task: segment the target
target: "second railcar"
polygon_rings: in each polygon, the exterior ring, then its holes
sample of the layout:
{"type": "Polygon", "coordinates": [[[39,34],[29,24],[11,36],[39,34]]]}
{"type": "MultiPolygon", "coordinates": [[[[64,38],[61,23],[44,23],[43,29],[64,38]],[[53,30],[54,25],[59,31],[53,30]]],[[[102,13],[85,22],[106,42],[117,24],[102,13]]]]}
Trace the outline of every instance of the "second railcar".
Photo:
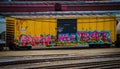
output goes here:
{"type": "Polygon", "coordinates": [[[29,49],[33,46],[49,47],[60,46],[79,46],[86,45],[86,44],[90,46],[98,46],[100,47],[106,45],[104,46],[110,45],[116,42],[116,17],[114,16],[101,15],[97,16],[98,15],[90,16],[91,15],[86,16],[82,15],[84,16],[65,17],[64,16],[60,17],[56,17],[44,18],[45,17],[37,18],[20,18],[6,17],[6,22],[7,20],[6,27],[7,27],[6,34],[6,40],[7,44],[10,48],[11,49],[15,49],[21,47],[28,47],[29,49]]]}

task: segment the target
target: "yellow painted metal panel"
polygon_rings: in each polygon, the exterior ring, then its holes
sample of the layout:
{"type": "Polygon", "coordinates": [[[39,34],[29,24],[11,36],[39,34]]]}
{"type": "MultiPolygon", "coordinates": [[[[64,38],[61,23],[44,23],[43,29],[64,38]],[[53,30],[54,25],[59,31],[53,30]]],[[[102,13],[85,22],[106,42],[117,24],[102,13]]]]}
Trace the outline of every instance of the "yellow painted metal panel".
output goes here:
{"type": "Polygon", "coordinates": [[[19,20],[14,20],[16,21],[15,24],[15,35],[16,39],[19,39],[20,31],[19,32],[20,25],[19,20]]]}
{"type": "Polygon", "coordinates": [[[83,19],[79,18],[77,20],[77,30],[80,31],[83,29],[83,25],[82,20],[83,19]]]}
{"type": "Polygon", "coordinates": [[[96,27],[97,25],[97,29],[96,30],[100,31],[104,30],[104,23],[102,22],[97,22],[96,27]]]}
{"type": "Polygon", "coordinates": [[[104,30],[103,27],[103,23],[98,22],[96,26],[97,26],[97,29],[96,30],[100,31],[104,30]]]}
{"type": "Polygon", "coordinates": [[[83,31],[89,30],[89,18],[87,17],[82,17],[84,18],[79,18],[77,22],[78,22],[77,27],[78,30],[83,30],[81,31],[85,30],[83,31]]]}
{"type": "Polygon", "coordinates": [[[90,23],[90,27],[89,30],[92,31],[93,31],[97,29],[96,26],[98,24],[94,23],[90,23]]]}
{"type": "Polygon", "coordinates": [[[89,20],[90,24],[89,30],[92,31],[96,30],[96,20],[97,20],[95,16],[91,16],[89,20]]]}
{"type": "Polygon", "coordinates": [[[28,21],[29,24],[26,25],[28,25],[27,28],[27,34],[32,35],[30,36],[34,36],[35,30],[35,26],[34,28],[35,25],[33,21],[28,21]]]}
{"type": "Polygon", "coordinates": [[[57,34],[57,23],[56,22],[52,22],[51,24],[50,22],[50,34],[54,36],[55,38],[57,34]]]}
{"type": "Polygon", "coordinates": [[[42,29],[41,26],[42,22],[37,21],[36,23],[35,21],[35,36],[41,36],[39,35],[43,33],[41,33],[42,29]]]}
{"type": "Polygon", "coordinates": [[[37,19],[36,21],[32,20],[16,20],[16,29],[19,33],[20,34],[24,34],[34,36],[39,36],[41,34],[47,34],[45,35],[50,34],[56,35],[56,29],[55,31],[56,25],[56,19],[47,19],[49,20],[43,19],[39,19],[39,22],[37,19]]]}
{"type": "Polygon", "coordinates": [[[6,21],[9,20],[15,20],[15,18],[11,17],[6,17],[6,21]]]}
{"type": "Polygon", "coordinates": [[[41,34],[47,34],[45,35],[50,34],[56,34],[54,33],[53,32],[57,31],[55,30],[56,26],[56,19],[41,19],[40,23],[41,21],[41,34]]]}
{"type": "Polygon", "coordinates": [[[82,22],[85,23],[89,23],[90,19],[87,17],[83,18],[82,17],[82,22]]]}
{"type": "Polygon", "coordinates": [[[82,19],[84,18],[78,18],[77,21],[77,23],[82,23],[82,19]]]}
{"type": "Polygon", "coordinates": [[[42,33],[46,35],[47,33],[48,35],[48,28],[49,30],[48,26],[48,22],[43,21],[42,24],[42,33]]]}
{"type": "Polygon", "coordinates": [[[89,22],[91,23],[95,23],[97,20],[97,18],[92,16],[92,17],[89,18],[89,22]]]}
{"type": "Polygon", "coordinates": [[[24,21],[24,23],[26,24],[26,27],[25,28],[26,28],[26,35],[29,35],[32,34],[32,32],[35,32],[31,30],[33,29],[33,26],[32,26],[32,21],[29,20],[24,21]],[[31,32],[32,31],[32,32],[31,32]]]}
{"type": "Polygon", "coordinates": [[[110,31],[110,24],[111,26],[110,21],[107,21],[102,23],[104,23],[104,30],[110,31]]]}
{"type": "Polygon", "coordinates": [[[85,31],[89,30],[89,24],[91,23],[83,23],[83,31],[85,31]]]}
{"type": "Polygon", "coordinates": [[[82,31],[83,28],[83,24],[82,23],[78,23],[77,25],[77,29],[78,31],[82,31]]]}
{"type": "Polygon", "coordinates": [[[112,42],[115,42],[116,40],[116,22],[115,21],[111,21],[110,25],[111,24],[110,30],[111,28],[111,33],[110,37],[112,38],[112,42]]]}
{"type": "Polygon", "coordinates": [[[26,34],[27,25],[26,24],[26,20],[21,20],[21,21],[20,25],[21,23],[20,32],[22,34],[26,34]]]}
{"type": "Polygon", "coordinates": [[[105,17],[97,17],[97,22],[104,22],[105,21],[105,17]]]}

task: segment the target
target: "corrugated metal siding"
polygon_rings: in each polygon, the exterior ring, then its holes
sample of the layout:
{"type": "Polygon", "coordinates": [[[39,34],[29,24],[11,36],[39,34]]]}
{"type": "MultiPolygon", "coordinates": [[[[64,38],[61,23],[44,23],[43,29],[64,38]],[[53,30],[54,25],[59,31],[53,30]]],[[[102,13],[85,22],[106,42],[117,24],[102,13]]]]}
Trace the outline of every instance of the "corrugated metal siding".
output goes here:
{"type": "Polygon", "coordinates": [[[82,31],[80,30],[84,31],[89,30],[89,31],[93,31],[98,30],[96,31],[101,31],[105,30],[106,31],[110,31],[110,36],[112,39],[113,44],[116,40],[116,29],[115,31],[116,27],[116,22],[115,17],[84,17],[82,18],[78,18],[78,27],[77,25],[78,30],[82,31]]]}
{"type": "MultiPolygon", "coordinates": [[[[20,19],[14,18],[16,19],[10,18],[6,18],[7,20],[7,29],[6,33],[7,37],[6,36],[7,40],[7,43],[11,42],[13,43],[17,43],[15,44],[19,45],[19,43],[23,42],[25,43],[21,45],[23,46],[28,43],[26,43],[27,39],[31,45],[32,43],[32,46],[37,45],[37,42],[40,42],[35,40],[39,39],[38,40],[40,39],[40,35],[45,35],[46,40],[47,39],[49,35],[54,37],[54,41],[52,42],[57,43],[59,42],[57,38],[57,19],[55,18],[42,18],[20,19]],[[21,35],[22,36],[23,36],[21,41],[20,38],[21,40],[21,35]],[[55,41],[56,40],[58,41],[55,41]]],[[[108,37],[108,39],[111,39],[113,43],[116,41],[116,22],[115,17],[105,16],[98,17],[96,16],[85,16],[77,18],[77,30],[80,34],[81,33],[83,32],[87,34],[89,32],[94,33],[94,31],[97,31],[97,33],[101,33],[100,34],[108,32],[107,34],[111,34],[106,37],[104,37],[104,39],[108,37]]],[[[73,34],[73,36],[77,34],[79,34],[77,33],[75,34],[73,34]]],[[[50,37],[48,40],[52,40],[50,37]]],[[[76,18],[71,18],[74,19],[76,18]]],[[[66,35],[68,32],[65,34],[66,35]]],[[[100,35],[103,36],[105,35],[100,35]]],[[[45,43],[47,42],[42,42],[45,43]]],[[[66,41],[65,44],[66,46],[66,41]]],[[[64,19],[66,19],[65,17],[64,19]]],[[[72,33],[68,33],[70,34],[72,33]]],[[[68,35],[70,36],[72,35],[68,35]]],[[[91,36],[90,37],[91,39],[91,36]]],[[[69,42],[68,43],[69,45],[69,42]]]]}
{"type": "Polygon", "coordinates": [[[14,18],[12,18],[6,17],[6,44],[8,47],[10,43],[14,43],[14,39],[15,27],[15,23],[14,18]]]}

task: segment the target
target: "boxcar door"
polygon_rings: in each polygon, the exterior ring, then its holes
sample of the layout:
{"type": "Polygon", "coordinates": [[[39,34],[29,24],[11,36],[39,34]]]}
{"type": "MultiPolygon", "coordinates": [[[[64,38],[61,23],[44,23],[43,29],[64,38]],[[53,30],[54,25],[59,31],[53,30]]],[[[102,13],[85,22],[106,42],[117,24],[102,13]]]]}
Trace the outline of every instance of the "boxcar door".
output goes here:
{"type": "Polygon", "coordinates": [[[58,19],[57,22],[57,38],[61,37],[60,36],[60,35],[67,36],[67,35],[70,36],[72,34],[76,34],[77,32],[77,19],[58,19]]]}

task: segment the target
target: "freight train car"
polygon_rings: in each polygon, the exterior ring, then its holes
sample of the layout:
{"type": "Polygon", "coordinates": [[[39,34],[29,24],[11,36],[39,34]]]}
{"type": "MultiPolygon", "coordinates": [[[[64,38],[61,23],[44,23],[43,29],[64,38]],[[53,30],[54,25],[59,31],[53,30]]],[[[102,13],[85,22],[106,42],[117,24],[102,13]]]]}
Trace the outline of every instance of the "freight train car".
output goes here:
{"type": "Polygon", "coordinates": [[[115,16],[101,15],[79,15],[73,16],[67,15],[69,16],[63,16],[59,17],[57,16],[51,17],[53,16],[48,17],[30,18],[20,18],[6,17],[6,22],[7,20],[6,27],[6,38],[7,46],[9,46],[11,50],[16,49],[22,48],[31,49],[32,46],[46,47],[53,48],[51,47],[65,46],[69,46],[67,47],[74,46],[81,46],[88,45],[91,47],[100,47],[109,46],[116,43],[116,18],[115,16]]]}

